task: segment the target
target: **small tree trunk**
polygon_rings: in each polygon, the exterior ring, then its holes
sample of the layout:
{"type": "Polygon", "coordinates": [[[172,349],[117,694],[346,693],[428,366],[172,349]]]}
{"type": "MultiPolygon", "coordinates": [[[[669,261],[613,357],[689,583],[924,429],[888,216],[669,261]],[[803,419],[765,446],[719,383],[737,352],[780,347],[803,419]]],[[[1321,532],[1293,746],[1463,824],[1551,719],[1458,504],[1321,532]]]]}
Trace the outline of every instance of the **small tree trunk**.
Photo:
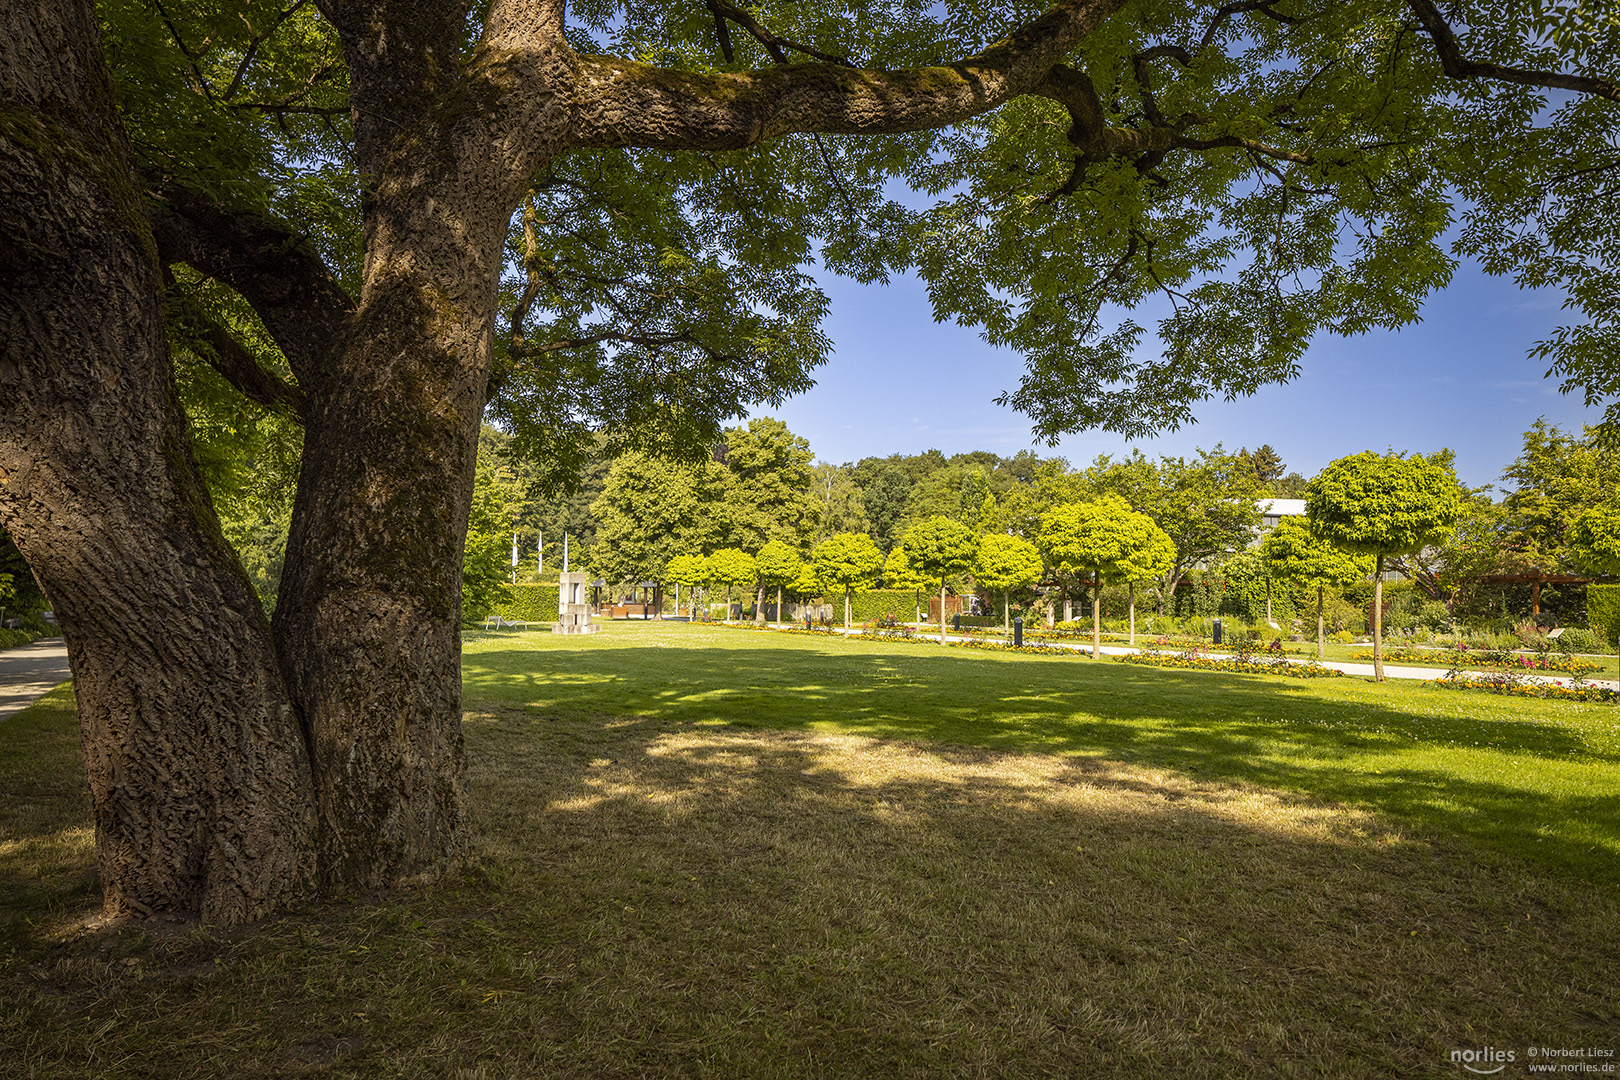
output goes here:
{"type": "Polygon", "coordinates": [[[1269,624],[1273,620],[1272,607],[1272,580],[1267,576],[1266,583],[1266,617],[1269,624]]]}
{"type": "Polygon", "coordinates": [[[1380,552],[1375,559],[1375,573],[1372,628],[1373,632],[1375,681],[1382,682],[1384,678],[1382,659],[1381,612],[1383,556],[1380,552]]]}
{"type": "Polygon", "coordinates": [[[945,579],[942,579],[940,594],[940,641],[942,645],[946,643],[946,607],[945,603],[946,595],[945,579]]]}
{"type": "Polygon", "coordinates": [[[1136,626],[1134,596],[1134,581],[1128,582],[1129,614],[1130,623],[1129,632],[1129,645],[1134,648],[1135,644],[1136,630],[1136,626]]]}
{"type": "Polygon", "coordinates": [[[1100,572],[1094,571],[1092,594],[1093,620],[1093,649],[1092,656],[1094,660],[1100,658],[1100,572]]]}
{"type": "Polygon", "coordinates": [[[1004,592],[1004,631],[1009,637],[1011,632],[1010,625],[1010,589],[1004,592]]]}
{"type": "Polygon", "coordinates": [[[850,600],[851,588],[847,583],[844,592],[844,615],[843,624],[846,634],[850,627],[851,613],[851,602],[850,600]]]}
{"type": "Polygon", "coordinates": [[[756,598],[755,624],[760,626],[764,625],[765,619],[765,614],[763,609],[765,590],[764,583],[761,581],[758,586],[756,598]]]}
{"type": "Polygon", "coordinates": [[[776,592],[777,597],[776,610],[777,618],[776,623],[779,628],[783,622],[782,586],[778,585],[776,592]]]}
{"type": "Polygon", "coordinates": [[[1318,656],[1319,660],[1325,659],[1325,630],[1324,607],[1324,586],[1318,585],[1318,656]]]}

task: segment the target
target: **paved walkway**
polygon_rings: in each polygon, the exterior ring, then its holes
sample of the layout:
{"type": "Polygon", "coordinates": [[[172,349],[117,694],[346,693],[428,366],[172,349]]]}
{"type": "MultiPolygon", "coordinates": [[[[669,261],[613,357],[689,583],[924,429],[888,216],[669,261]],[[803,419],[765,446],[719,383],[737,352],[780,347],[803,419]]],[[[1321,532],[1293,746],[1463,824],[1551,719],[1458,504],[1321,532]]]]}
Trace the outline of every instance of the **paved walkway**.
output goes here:
{"type": "MultiPolygon", "coordinates": [[[[1445,674],[1447,669],[1396,665],[1385,663],[1384,668],[1385,679],[1433,680],[1445,674]]],[[[1372,663],[1320,661],[1321,666],[1338,670],[1348,675],[1372,678],[1375,673],[1372,663]]],[[[1058,641],[1028,641],[1028,643],[1045,645],[1090,653],[1090,641],[1069,639],[1058,641]]],[[[1525,672],[1520,675],[1526,681],[1564,684],[1572,681],[1573,676],[1557,673],[1542,675],[1525,672]]],[[[1138,648],[1103,644],[1100,649],[1104,656],[1128,655],[1140,652],[1138,648]]],[[[1620,690],[1620,681],[1612,679],[1588,679],[1586,685],[1620,690]]],[[[1461,675],[1480,678],[1503,674],[1501,669],[1491,670],[1464,670],[1461,675]]],[[[922,630],[916,636],[938,641],[938,631],[922,630]]],[[[946,642],[958,642],[976,639],[947,633],[946,642]]],[[[1208,653],[1211,659],[1230,659],[1230,653],[1208,653]]],[[[1314,658],[1296,658],[1291,662],[1304,663],[1314,658]]],[[[1166,648],[1165,653],[1174,654],[1183,650],[1166,648]]],[[[977,640],[1000,640],[991,638],[978,638],[977,640]]],[[[838,630],[846,634],[859,632],[838,630]]]]}
{"type": "Polygon", "coordinates": [[[44,694],[71,677],[65,643],[59,637],[46,639],[24,646],[0,651],[0,720],[22,710],[44,694]]]}

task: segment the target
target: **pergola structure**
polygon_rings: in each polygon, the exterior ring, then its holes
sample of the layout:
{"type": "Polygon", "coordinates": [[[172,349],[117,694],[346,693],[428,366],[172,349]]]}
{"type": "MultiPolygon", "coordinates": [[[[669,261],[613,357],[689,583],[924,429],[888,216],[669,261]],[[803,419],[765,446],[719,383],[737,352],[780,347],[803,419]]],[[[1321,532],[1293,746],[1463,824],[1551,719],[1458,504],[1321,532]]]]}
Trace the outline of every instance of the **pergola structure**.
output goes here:
{"type": "Polygon", "coordinates": [[[1530,583],[1532,587],[1532,614],[1540,614],[1540,592],[1542,584],[1587,584],[1595,579],[1581,576],[1533,572],[1514,574],[1492,574],[1482,575],[1474,580],[1486,583],[1530,583]]]}

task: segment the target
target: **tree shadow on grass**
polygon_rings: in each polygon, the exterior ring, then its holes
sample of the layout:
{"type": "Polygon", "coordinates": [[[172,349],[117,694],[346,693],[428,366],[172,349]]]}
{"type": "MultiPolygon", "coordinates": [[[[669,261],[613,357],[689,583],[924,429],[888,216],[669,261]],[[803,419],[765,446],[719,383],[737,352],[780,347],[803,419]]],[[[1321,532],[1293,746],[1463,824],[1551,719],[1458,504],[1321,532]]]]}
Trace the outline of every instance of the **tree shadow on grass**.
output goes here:
{"type": "Polygon", "coordinates": [[[1620,1033],[1605,972],[1620,964],[1612,900],[1574,883],[1545,882],[1517,867],[1479,865],[1454,845],[1406,838],[1376,816],[1303,798],[1104,760],[883,741],[856,734],[719,727],[661,716],[608,719],[497,705],[467,716],[475,806],[531,809],[480,820],[483,855],[508,888],[539,882],[531,918],[584,940],[554,945],[541,962],[574,993],[572,1045],[611,1033],[631,1046],[726,1047],[708,1063],[742,1075],[789,1075],[809,1059],[836,1075],[1095,1075],[1099,1071],[1186,1075],[1450,1075],[1449,1047],[1536,1041],[1537,1025],[1602,1042],[1620,1033]]]}
{"type": "MultiPolygon", "coordinates": [[[[1049,753],[1063,716],[1048,715],[1025,753],[839,731],[715,725],[709,673],[676,656],[691,682],[641,715],[601,692],[546,705],[473,699],[465,720],[475,852],[471,867],[432,886],[308,909],[231,935],[147,936],[134,926],[76,938],[33,926],[22,963],[0,954],[0,1048],[21,1077],[101,1077],[113,1061],[125,1075],[670,1076],[1455,1076],[1449,1049],[1480,1045],[1613,1045],[1620,1035],[1611,974],[1620,964],[1620,912],[1607,893],[1407,834],[1376,814],[1156,764],[1152,752],[1133,765],[1087,750],[1095,736],[1070,732],[1075,755],[1049,753]]],[[[26,843],[87,817],[70,792],[73,762],[54,762],[47,808],[11,836],[26,843]]],[[[527,693],[585,686],[560,654],[561,679],[528,684],[527,693]]],[[[52,719],[55,739],[72,735],[70,712],[52,719]]],[[[13,881],[0,874],[0,906],[11,903],[13,881]]],[[[890,706],[868,701],[877,726],[890,706]]]]}
{"type": "MultiPolygon", "coordinates": [[[[1376,809],[1445,834],[1467,835],[1489,846],[1610,888],[1620,885],[1620,758],[1614,741],[1550,718],[1485,719],[1445,713],[1475,704],[1499,712],[1501,703],[1413,686],[1334,697],[1283,679],[1144,669],[1085,660],[929,654],[918,646],[889,646],[886,651],[824,650],[796,640],[793,648],[634,647],[491,651],[466,658],[467,699],[496,699],[559,715],[616,714],[651,718],[661,723],[720,723],[748,727],[842,730],[886,738],[1105,757],[1218,779],[1258,784],[1376,809]]],[[[1611,713],[1589,705],[1595,728],[1611,713]]]]}

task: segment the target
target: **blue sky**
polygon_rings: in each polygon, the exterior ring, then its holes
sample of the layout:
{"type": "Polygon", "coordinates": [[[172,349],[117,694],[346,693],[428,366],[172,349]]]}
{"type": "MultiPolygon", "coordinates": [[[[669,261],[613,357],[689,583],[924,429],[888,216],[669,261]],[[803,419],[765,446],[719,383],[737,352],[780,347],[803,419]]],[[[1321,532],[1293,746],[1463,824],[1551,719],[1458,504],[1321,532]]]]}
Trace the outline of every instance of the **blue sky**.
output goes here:
{"type": "Polygon", "coordinates": [[[1540,415],[1570,428],[1595,420],[1602,409],[1586,409],[1578,396],[1562,396],[1527,350],[1559,324],[1561,294],[1522,292],[1510,281],[1487,277],[1471,263],[1463,263],[1448,290],[1430,299],[1421,325],[1346,340],[1319,336],[1306,354],[1297,380],[1233,403],[1210,401],[1197,411],[1199,422],[1176,433],[1134,443],[1098,431],[1069,436],[1055,449],[1034,442],[1022,415],[992,403],[998,392],[1016,387],[1023,367],[1017,355],[985,345],[973,329],[934,323],[923,285],[910,275],[885,286],[864,286],[826,274],[822,281],[833,302],[825,328],[835,344],[832,359],[817,372],[818,386],[768,413],[810,441],[817,458],[836,462],[937,448],[949,454],[981,449],[1008,455],[1026,447],[1084,464],[1100,453],[1119,453],[1139,444],[1148,454],[1182,454],[1220,442],[1230,449],[1270,442],[1290,468],[1309,476],[1337,457],[1367,449],[1413,451],[1453,448],[1462,480],[1473,485],[1493,483],[1519,450],[1523,431],[1540,415]]]}

